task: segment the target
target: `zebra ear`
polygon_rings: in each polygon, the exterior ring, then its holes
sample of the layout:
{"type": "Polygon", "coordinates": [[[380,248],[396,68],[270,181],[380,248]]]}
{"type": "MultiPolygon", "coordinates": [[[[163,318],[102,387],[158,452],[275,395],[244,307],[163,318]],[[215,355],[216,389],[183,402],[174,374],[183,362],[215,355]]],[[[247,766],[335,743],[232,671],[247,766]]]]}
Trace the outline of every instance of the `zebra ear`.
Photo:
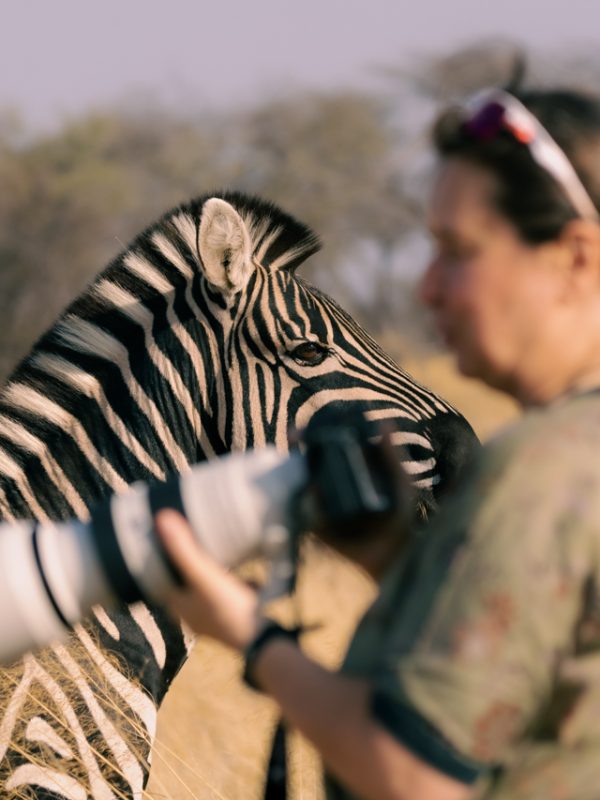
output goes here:
{"type": "Polygon", "coordinates": [[[252,248],[249,232],[243,220],[233,206],[221,199],[212,197],[203,204],[198,237],[199,255],[205,270],[207,280],[214,286],[228,293],[238,292],[245,286],[254,268],[252,257],[252,248]]]}

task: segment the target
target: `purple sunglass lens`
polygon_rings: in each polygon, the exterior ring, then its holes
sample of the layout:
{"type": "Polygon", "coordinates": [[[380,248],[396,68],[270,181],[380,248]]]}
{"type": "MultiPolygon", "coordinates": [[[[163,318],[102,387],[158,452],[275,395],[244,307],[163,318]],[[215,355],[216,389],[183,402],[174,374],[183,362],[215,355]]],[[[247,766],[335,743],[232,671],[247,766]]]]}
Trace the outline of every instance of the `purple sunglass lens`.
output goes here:
{"type": "Polygon", "coordinates": [[[504,121],[505,109],[499,102],[491,102],[483,107],[465,122],[464,128],[470,135],[479,140],[484,141],[488,141],[496,137],[505,128],[504,121]]]}

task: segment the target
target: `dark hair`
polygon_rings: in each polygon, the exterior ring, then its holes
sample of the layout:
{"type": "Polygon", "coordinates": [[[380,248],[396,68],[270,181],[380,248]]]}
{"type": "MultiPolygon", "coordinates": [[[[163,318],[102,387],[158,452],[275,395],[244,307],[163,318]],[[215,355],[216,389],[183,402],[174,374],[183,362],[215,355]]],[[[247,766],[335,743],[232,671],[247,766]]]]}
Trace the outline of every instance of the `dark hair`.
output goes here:
{"type": "MultiPolygon", "coordinates": [[[[498,209],[515,225],[523,240],[533,244],[541,243],[558,237],[566,224],[579,216],[564,191],[554,178],[535,162],[526,145],[519,142],[508,132],[502,132],[489,141],[476,141],[465,128],[465,110],[450,108],[439,116],[433,128],[433,141],[436,151],[442,158],[459,157],[485,167],[497,177],[501,188],[496,200],[498,209]]],[[[600,99],[576,91],[566,90],[512,91],[534,115],[562,149],[569,159],[596,207],[600,210],[600,99]]]]}

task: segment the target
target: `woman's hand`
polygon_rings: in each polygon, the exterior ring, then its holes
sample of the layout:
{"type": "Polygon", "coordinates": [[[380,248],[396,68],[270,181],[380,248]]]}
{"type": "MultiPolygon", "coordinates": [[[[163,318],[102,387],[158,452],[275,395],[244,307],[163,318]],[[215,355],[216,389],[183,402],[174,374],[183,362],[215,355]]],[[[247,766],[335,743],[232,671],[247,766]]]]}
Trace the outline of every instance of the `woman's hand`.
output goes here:
{"type": "MultiPolygon", "coordinates": [[[[471,789],[438,772],[408,751],[373,718],[370,709],[371,688],[367,682],[329,672],[306,657],[295,644],[286,639],[274,639],[262,649],[253,673],[258,683],[280,706],[287,720],[312,741],[331,771],[356,794],[369,800],[404,800],[415,797],[426,797],[430,800],[464,800],[471,795],[471,789]]],[[[174,510],[163,510],[156,515],[155,524],[165,548],[186,582],[187,589],[173,593],[166,605],[199,633],[211,636],[238,650],[244,650],[255,637],[257,630],[257,598],[254,592],[202,551],[185,519],[174,510]]]]}
{"type": "Polygon", "coordinates": [[[258,632],[257,594],[244,583],[228,572],[203,551],[195,538],[187,521],[179,512],[169,509],[158,512],[155,519],[156,529],[169,556],[185,581],[185,589],[174,591],[165,604],[174,615],[184,619],[191,628],[199,634],[209,636],[239,651],[244,651],[258,632]]]}
{"type": "Polygon", "coordinates": [[[380,437],[376,445],[370,442],[368,456],[371,473],[378,476],[380,492],[383,487],[393,505],[387,513],[375,514],[366,512],[353,518],[331,519],[327,508],[321,501],[321,486],[314,479],[308,490],[312,493],[315,520],[313,531],[317,537],[365,570],[375,581],[379,581],[390,566],[404,549],[410,534],[415,514],[415,493],[400,462],[398,453],[392,443],[393,428],[383,422],[378,426],[380,437]]]}

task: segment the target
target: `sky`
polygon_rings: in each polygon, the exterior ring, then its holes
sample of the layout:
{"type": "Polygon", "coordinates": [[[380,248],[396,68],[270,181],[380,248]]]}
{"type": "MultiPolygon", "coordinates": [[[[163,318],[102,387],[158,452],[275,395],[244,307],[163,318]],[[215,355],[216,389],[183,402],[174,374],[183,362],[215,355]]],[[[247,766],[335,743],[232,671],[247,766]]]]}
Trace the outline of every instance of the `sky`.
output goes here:
{"type": "Polygon", "coordinates": [[[533,48],[596,47],[600,42],[600,0],[402,0],[198,0],[100,0],[20,0],[12,3],[4,0],[0,41],[0,107],[17,107],[30,125],[47,127],[92,108],[118,102],[135,102],[156,97],[173,106],[233,107],[252,103],[269,94],[284,93],[300,87],[317,88],[357,85],[379,80],[381,67],[414,63],[418,54],[445,53],[481,38],[508,37],[533,48]]]}

